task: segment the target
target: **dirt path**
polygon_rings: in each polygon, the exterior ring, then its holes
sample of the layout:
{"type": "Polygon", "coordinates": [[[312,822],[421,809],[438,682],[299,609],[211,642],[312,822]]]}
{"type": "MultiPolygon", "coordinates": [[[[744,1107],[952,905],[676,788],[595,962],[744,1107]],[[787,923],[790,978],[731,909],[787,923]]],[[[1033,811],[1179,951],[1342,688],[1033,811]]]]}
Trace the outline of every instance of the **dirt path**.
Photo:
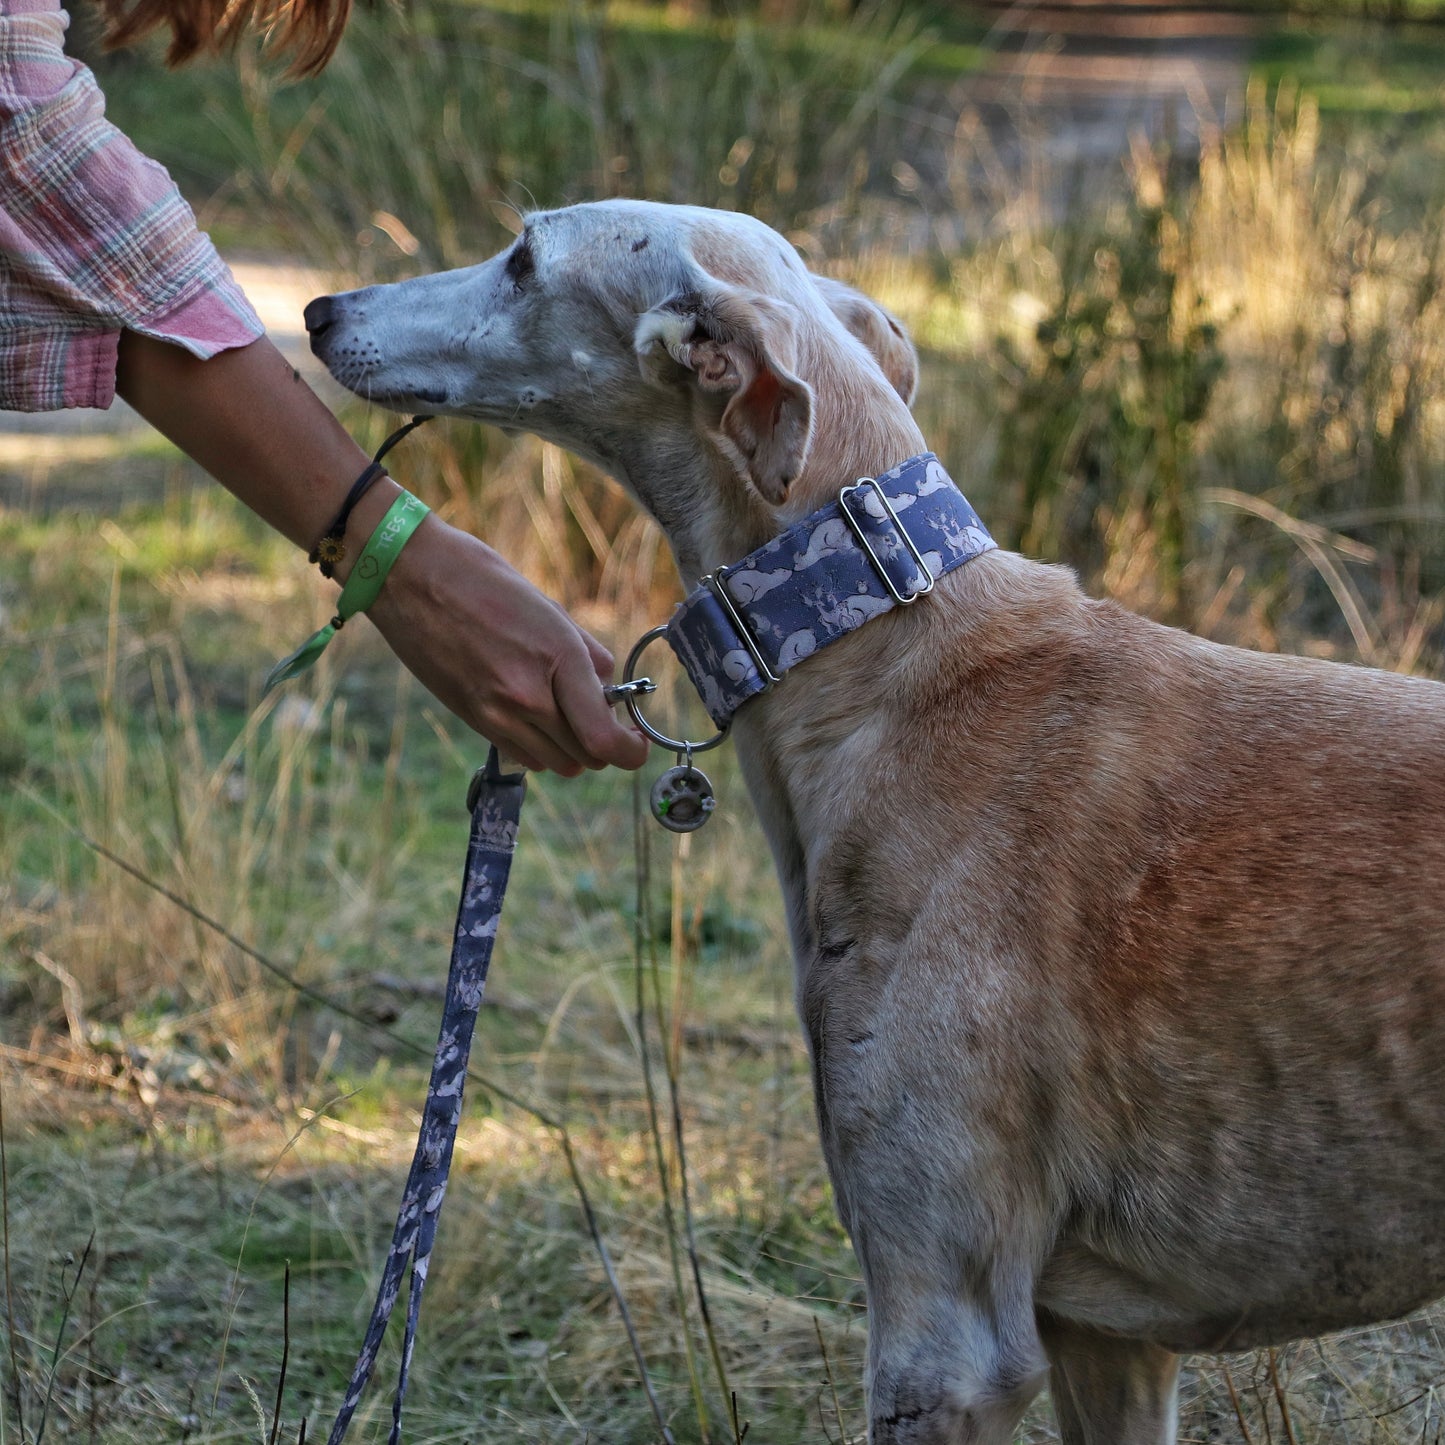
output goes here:
{"type": "Polygon", "coordinates": [[[968,84],[970,100],[994,108],[1043,137],[1058,158],[1077,161],[1111,160],[1126,150],[1131,129],[1188,140],[1197,136],[1199,119],[1221,121],[1231,116],[1243,89],[1257,28],[1253,16],[1214,7],[1160,4],[1147,0],[1077,0],[1073,3],[990,5],[996,17],[991,38],[996,60],[990,68],[968,84]]]}
{"type": "Polygon", "coordinates": [[[1055,203],[1062,208],[1128,153],[1131,135],[1139,133],[1188,154],[1197,148],[1201,124],[1228,123],[1239,111],[1258,25],[1251,15],[1202,4],[1173,5],[1146,0],[1060,0],[1034,4],[984,0],[994,19],[988,42],[994,59],[986,69],[959,82],[950,98],[957,115],[977,114],[992,154],[986,158],[1010,174],[1046,172],[1055,203]]]}

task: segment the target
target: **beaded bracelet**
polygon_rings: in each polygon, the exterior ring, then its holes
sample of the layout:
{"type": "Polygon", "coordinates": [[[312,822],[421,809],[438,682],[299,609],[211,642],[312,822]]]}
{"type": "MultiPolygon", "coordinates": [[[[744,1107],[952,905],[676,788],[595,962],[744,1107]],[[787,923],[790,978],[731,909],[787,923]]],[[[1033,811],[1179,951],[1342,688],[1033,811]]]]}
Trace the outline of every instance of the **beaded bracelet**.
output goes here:
{"type": "Polygon", "coordinates": [[[345,622],[358,613],[366,611],[376,600],[397,557],[429,510],[418,498],[403,490],[371,535],[342,589],[334,617],[292,653],[277,663],[268,674],[263,687],[263,697],[280,683],[310,668],[345,622]]]}

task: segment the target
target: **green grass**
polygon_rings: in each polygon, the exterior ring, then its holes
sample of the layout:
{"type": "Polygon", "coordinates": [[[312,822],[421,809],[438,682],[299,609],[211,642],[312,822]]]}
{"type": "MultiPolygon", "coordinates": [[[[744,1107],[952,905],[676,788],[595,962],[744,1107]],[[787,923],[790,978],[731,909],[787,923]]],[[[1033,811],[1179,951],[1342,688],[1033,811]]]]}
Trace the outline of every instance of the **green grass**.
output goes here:
{"type": "Polygon", "coordinates": [[[1285,79],[1302,86],[1317,98],[1324,114],[1359,129],[1374,124],[1387,128],[1406,116],[1419,127],[1433,129],[1439,126],[1442,101],[1441,63],[1445,58],[1445,30],[1438,25],[1417,23],[1382,28],[1357,19],[1326,18],[1301,20],[1284,27],[1265,29],[1254,60],[1259,73],[1274,82],[1285,79]]]}
{"type": "MultiPolygon", "coordinates": [[[[294,722],[253,710],[257,679],[282,640],[310,625],[316,608],[299,567],[222,495],[173,480],[170,501],[132,503],[110,519],[126,549],[89,546],[93,530],[62,509],[44,520],[7,515],[7,625],[0,684],[18,743],[9,756],[0,902],[10,1249],[24,1417],[34,1431],[70,1271],[95,1230],[51,1404],[62,1437],[114,1439],[255,1439],[251,1384],[269,1409],[278,1369],[282,1271],[292,1265],[291,1425],[334,1404],[385,1241],[424,1085],[466,822],[461,798],[479,751],[414,688],[400,687],[375,638],[347,636],[323,678],[291,693],[294,722]],[[356,1021],[298,998],[194,920],[90,851],[69,828],[97,839],[347,1007],[415,1043],[411,1054],[356,1021]],[[327,707],[309,732],[295,698],[327,707]]],[[[707,1101],[741,1090],[726,1120],[704,1103],[694,1185],[709,1276],[736,1331],[728,1356],[748,1358],[771,1310],[785,1316],[765,1355],[816,1353],[811,1317],[848,1335],[859,1292],[815,1152],[802,1051],[792,1029],[781,925],[772,913],[767,866],[733,768],[718,774],[729,814],[690,850],[678,947],[671,949],[665,876],[651,894],[666,1013],[676,979],[696,1031],[684,1067],[707,1101]]],[[[534,780],[507,924],[475,1056],[481,1072],[565,1120],[643,1326],[659,1388],[675,1410],[689,1398],[648,1163],[632,1011],[636,901],[629,850],[631,782],[621,776],[534,780]]],[[[419,1430],[480,1410],[501,1438],[518,1419],[548,1439],[568,1412],[597,1429],[646,1435],[645,1407],[554,1136],[479,1083],[472,1090],[413,1408],[419,1430]]],[[[743,1397],[759,1422],[802,1422],[793,1386],[771,1380],[766,1366],[743,1397]]]]}

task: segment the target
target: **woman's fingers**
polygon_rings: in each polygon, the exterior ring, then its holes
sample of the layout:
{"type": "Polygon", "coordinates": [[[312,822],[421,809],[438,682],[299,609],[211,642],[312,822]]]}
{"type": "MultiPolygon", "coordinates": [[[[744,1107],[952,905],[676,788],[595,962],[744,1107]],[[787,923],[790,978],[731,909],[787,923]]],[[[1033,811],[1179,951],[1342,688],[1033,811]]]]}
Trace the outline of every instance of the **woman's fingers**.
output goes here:
{"type": "Polygon", "coordinates": [[[559,669],[552,682],[561,719],[579,750],[576,754],[587,767],[596,768],[614,765],[628,769],[638,768],[646,762],[649,750],[647,740],[629,726],[623,724],[606,700],[602,687],[602,678],[611,676],[611,655],[600,649],[607,660],[606,674],[599,669],[595,653],[586,668],[570,667],[559,669]]]}
{"type": "Polygon", "coordinates": [[[404,548],[369,615],[410,670],[464,722],[528,767],[573,775],[585,768],[641,767],[649,752],[645,740],[607,706],[601,680],[610,677],[611,654],[484,544],[432,517],[427,519],[404,548]]]}

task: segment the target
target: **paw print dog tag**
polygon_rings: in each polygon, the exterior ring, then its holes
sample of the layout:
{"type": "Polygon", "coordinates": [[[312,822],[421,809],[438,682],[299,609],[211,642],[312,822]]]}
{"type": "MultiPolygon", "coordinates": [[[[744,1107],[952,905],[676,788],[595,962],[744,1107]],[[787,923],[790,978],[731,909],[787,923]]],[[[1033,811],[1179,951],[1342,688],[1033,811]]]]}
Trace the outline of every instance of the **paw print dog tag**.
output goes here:
{"type": "Polygon", "coordinates": [[[667,829],[680,833],[692,832],[703,826],[716,806],[712,785],[706,775],[691,764],[679,764],[669,769],[657,779],[651,790],[650,803],[654,817],[667,829]]]}

